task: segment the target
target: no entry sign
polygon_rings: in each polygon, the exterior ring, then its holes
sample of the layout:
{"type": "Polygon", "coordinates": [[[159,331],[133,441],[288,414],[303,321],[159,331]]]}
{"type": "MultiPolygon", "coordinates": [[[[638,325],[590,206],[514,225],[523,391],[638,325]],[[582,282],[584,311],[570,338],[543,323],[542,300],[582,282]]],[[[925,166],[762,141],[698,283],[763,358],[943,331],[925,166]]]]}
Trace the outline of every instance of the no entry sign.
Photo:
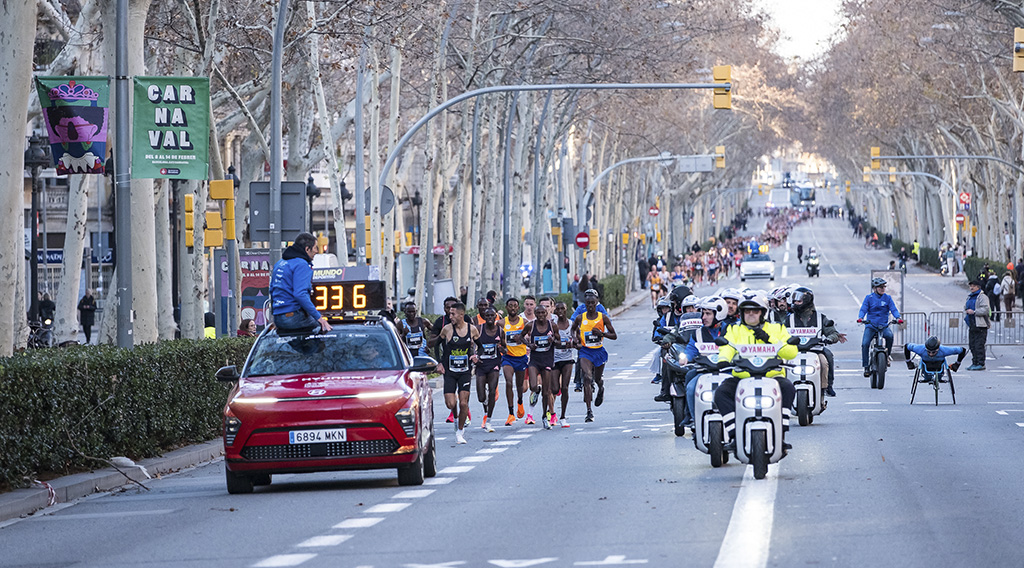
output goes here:
{"type": "Polygon", "coordinates": [[[654,206],[653,206],[649,208],[649,215],[652,216],[656,216],[658,215],[660,211],[658,207],[654,206]]]}
{"type": "Polygon", "coordinates": [[[588,232],[581,232],[576,235],[575,240],[576,245],[581,249],[585,249],[589,247],[590,239],[588,232]]]}

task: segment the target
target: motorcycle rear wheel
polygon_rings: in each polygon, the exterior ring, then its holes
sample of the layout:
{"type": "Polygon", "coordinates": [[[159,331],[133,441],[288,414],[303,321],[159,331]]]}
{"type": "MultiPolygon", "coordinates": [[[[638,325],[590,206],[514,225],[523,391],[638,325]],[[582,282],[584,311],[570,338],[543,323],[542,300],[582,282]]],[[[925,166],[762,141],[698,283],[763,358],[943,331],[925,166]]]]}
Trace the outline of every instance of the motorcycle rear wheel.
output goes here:
{"type": "Polygon", "coordinates": [[[676,436],[681,438],[685,433],[685,427],[683,425],[685,410],[685,399],[682,397],[672,397],[671,407],[674,423],[674,431],[676,436]]]}

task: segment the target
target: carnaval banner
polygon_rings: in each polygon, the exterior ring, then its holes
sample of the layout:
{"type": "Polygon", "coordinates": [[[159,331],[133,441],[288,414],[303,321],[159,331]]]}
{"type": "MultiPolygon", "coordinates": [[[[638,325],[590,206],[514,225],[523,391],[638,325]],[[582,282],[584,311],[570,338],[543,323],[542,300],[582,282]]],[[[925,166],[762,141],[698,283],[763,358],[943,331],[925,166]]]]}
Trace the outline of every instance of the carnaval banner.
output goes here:
{"type": "Polygon", "coordinates": [[[58,175],[75,174],[103,174],[106,156],[107,140],[109,93],[109,77],[36,77],[37,90],[47,128],[54,164],[58,175]]]}
{"type": "Polygon", "coordinates": [[[209,117],[209,78],[173,77],[135,77],[134,82],[132,177],[138,179],[208,179],[209,117]]]}

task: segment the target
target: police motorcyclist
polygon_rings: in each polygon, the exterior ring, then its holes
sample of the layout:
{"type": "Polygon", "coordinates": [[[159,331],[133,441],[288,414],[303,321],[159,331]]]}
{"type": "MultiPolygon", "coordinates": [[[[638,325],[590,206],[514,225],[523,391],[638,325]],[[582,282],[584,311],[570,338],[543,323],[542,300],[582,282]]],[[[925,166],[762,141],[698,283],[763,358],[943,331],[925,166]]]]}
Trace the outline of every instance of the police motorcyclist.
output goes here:
{"type": "Polygon", "coordinates": [[[787,319],[790,311],[790,307],[789,303],[792,295],[793,287],[789,286],[785,286],[777,289],[775,296],[776,303],[774,310],[769,311],[767,318],[768,321],[785,325],[787,319]]]}
{"type": "MultiPolygon", "coordinates": [[[[701,310],[703,326],[693,334],[684,352],[686,362],[694,361],[701,351],[698,343],[713,343],[715,339],[721,336],[725,329],[722,323],[728,312],[728,308],[724,300],[718,297],[710,297],[704,299],[699,306],[701,310]]],[[[695,400],[696,377],[702,372],[698,369],[693,369],[686,374],[687,415],[691,419],[687,422],[686,427],[693,428],[693,411],[695,400]]]]}
{"type": "MultiPolygon", "coordinates": [[[[786,324],[788,328],[801,327],[813,327],[818,329],[821,337],[829,344],[839,342],[843,343],[847,340],[846,335],[838,332],[835,327],[833,321],[829,320],[824,314],[817,311],[814,305],[814,295],[812,290],[806,287],[799,287],[794,291],[791,299],[793,303],[792,311],[787,320],[786,324]]],[[[834,382],[834,358],[832,353],[827,347],[823,347],[820,357],[824,359],[822,367],[827,377],[827,382],[821,386],[828,396],[836,396],[833,386],[834,382]]]]}
{"type": "Polygon", "coordinates": [[[891,356],[891,352],[893,341],[893,332],[887,327],[890,313],[895,319],[900,320],[900,314],[891,297],[885,293],[886,281],[882,278],[876,277],[871,280],[872,293],[868,294],[864,299],[858,315],[858,323],[866,323],[862,341],[862,362],[865,377],[870,376],[868,357],[869,347],[876,333],[881,333],[885,339],[887,354],[891,356]]]}
{"type": "Polygon", "coordinates": [[[738,303],[742,298],[742,294],[739,290],[732,288],[727,288],[718,295],[726,302],[728,308],[728,312],[722,323],[724,328],[739,322],[738,303]]]}
{"type": "MultiPolygon", "coordinates": [[[[930,336],[923,345],[907,343],[904,347],[904,353],[908,369],[914,369],[914,364],[911,360],[911,353],[915,353],[920,356],[922,363],[944,361],[949,355],[958,354],[958,360],[948,367],[955,373],[959,368],[967,353],[967,349],[963,347],[942,346],[937,336],[930,336]]],[[[930,382],[936,378],[942,381],[941,375],[928,371],[926,367],[922,372],[919,382],[930,382]]]]}
{"type": "MultiPolygon", "coordinates": [[[[689,293],[690,289],[685,286],[679,286],[670,291],[669,298],[672,308],[670,313],[661,320],[661,327],[665,327],[673,330],[673,332],[657,339],[662,345],[662,355],[672,343],[687,344],[692,335],[695,327],[700,324],[692,325],[681,325],[685,321],[700,317],[695,314],[698,301],[697,297],[689,293]]],[[[671,397],[669,393],[671,385],[670,381],[662,380],[660,393],[653,398],[657,402],[671,402],[671,397]]]]}
{"type": "MultiPolygon", "coordinates": [[[[766,321],[767,301],[764,296],[752,294],[745,298],[737,305],[743,322],[730,326],[725,333],[725,337],[732,345],[751,344],[784,344],[777,352],[777,357],[784,359],[794,359],[798,353],[798,347],[787,344],[790,335],[783,325],[766,321]]],[[[749,377],[749,373],[741,371],[733,371],[733,376],[723,381],[715,391],[714,403],[722,416],[728,440],[735,440],[733,433],[735,429],[735,394],[740,379],[749,377]]],[[[778,381],[782,394],[782,402],[783,436],[788,431],[790,411],[796,396],[795,386],[786,378],[784,369],[775,369],[766,375],[778,381]]],[[[732,360],[737,354],[736,349],[730,345],[719,347],[719,365],[732,360]]],[[[783,441],[783,449],[788,450],[791,446],[783,441]]]]}
{"type": "MultiPolygon", "coordinates": [[[[658,331],[660,327],[667,327],[666,322],[670,318],[672,310],[672,305],[667,297],[660,298],[656,305],[657,317],[654,321],[652,336],[652,342],[660,344],[664,334],[658,331]]],[[[652,380],[653,384],[661,383],[662,377],[659,371],[652,380]]],[[[662,352],[666,351],[666,347],[662,346],[662,352]]],[[[654,399],[658,402],[658,396],[654,399]]]]}

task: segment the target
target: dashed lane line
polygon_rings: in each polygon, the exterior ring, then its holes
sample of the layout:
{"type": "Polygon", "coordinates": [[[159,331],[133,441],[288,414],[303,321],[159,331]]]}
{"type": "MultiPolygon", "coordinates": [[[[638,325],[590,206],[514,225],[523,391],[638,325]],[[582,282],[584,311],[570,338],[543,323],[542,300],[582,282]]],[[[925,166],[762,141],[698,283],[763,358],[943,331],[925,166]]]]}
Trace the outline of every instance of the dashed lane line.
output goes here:
{"type": "Polygon", "coordinates": [[[773,525],[774,507],[778,483],[778,465],[769,468],[764,480],[754,480],[751,467],[745,468],[741,487],[737,496],[727,530],[714,565],[715,568],[764,568],[768,560],[773,525]]]}
{"type": "Polygon", "coordinates": [[[338,529],[365,528],[371,527],[384,520],[384,517],[362,517],[356,518],[347,519],[334,525],[333,528],[338,529]]]}
{"type": "Polygon", "coordinates": [[[340,534],[342,535],[321,535],[310,538],[296,545],[298,547],[303,548],[326,547],[339,545],[352,538],[353,535],[340,534]]]}
{"type": "Polygon", "coordinates": [[[316,554],[286,554],[273,556],[263,560],[253,565],[256,568],[268,568],[296,566],[309,560],[316,556],[316,554]]]}

